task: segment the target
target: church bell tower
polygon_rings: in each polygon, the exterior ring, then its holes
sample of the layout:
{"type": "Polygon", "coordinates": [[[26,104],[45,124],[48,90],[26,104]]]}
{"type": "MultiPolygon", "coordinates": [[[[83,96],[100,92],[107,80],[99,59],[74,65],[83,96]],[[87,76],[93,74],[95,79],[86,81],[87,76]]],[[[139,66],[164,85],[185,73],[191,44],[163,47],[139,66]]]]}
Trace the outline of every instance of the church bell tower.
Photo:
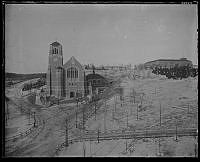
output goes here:
{"type": "Polygon", "coordinates": [[[62,73],[63,59],[62,46],[61,44],[57,42],[52,42],[54,43],[50,44],[49,57],[48,69],[47,76],[47,84],[48,94],[50,95],[54,95],[58,97],[59,96],[60,98],[61,94],[58,92],[60,92],[62,87],[61,88],[62,82],[62,73]],[[59,72],[58,74],[58,70],[59,68],[59,72]]]}

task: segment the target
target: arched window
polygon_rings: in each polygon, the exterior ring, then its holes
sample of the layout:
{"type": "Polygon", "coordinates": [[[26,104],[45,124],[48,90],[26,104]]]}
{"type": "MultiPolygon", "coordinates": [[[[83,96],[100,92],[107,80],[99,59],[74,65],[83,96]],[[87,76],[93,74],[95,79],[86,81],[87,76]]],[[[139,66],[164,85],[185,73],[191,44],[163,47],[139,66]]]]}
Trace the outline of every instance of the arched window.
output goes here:
{"type": "Polygon", "coordinates": [[[78,70],[76,68],[72,67],[68,69],[67,70],[67,78],[78,78],[78,70]]]}

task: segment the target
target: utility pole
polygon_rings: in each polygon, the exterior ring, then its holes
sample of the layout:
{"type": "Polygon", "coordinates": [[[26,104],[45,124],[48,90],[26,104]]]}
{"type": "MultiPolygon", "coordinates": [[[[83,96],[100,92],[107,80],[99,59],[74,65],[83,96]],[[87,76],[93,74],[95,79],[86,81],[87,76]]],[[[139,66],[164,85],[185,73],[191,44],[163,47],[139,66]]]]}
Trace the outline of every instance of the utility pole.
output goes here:
{"type": "Polygon", "coordinates": [[[114,103],[115,109],[115,113],[116,111],[116,97],[115,95],[114,103]]]}
{"type": "Polygon", "coordinates": [[[176,118],[176,142],[177,140],[177,116],[176,118]]]}
{"type": "Polygon", "coordinates": [[[127,130],[128,128],[128,110],[127,112],[127,130]]]}
{"type": "Polygon", "coordinates": [[[9,119],[9,105],[7,101],[6,103],[7,107],[6,111],[7,109],[7,119],[9,119]]]}
{"type": "Polygon", "coordinates": [[[112,117],[114,121],[115,116],[115,112],[113,108],[112,117]]]}
{"type": "Polygon", "coordinates": [[[78,122],[77,121],[78,115],[76,110],[76,120],[75,123],[76,121],[75,125],[77,129],[78,126],[78,122]]]}
{"type": "Polygon", "coordinates": [[[159,156],[161,156],[161,152],[160,147],[161,146],[160,141],[160,136],[159,138],[159,156]]]}
{"type": "Polygon", "coordinates": [[[194,147],[195,157],[197,157],[197,144],[195,142],[195,149],[194,147]]]}
{"type": "Polygon", "coordinates": [[[29,125],[31,125],[31,111],[29,111],[29,125]]]}
{"type": "Polygon", "coordinates": [[[190,108],[190,104],[188,104],[188,115],[190,112],[189,113],[190,109],[189,111],[190,108]]]}
{"type": "Polygon", "coordinates": [[[34,116],[34,126],[35,128],[36,124],[35,112],[33,112],[34,116]]]}
{"type": "Polygon", "coordinates": [[[68,147],[68,119],[66,117],[66,134],[65,143],[65,147],[68,147]]]}
{"type": "Polygon", "coordinates": [[[143,98],[144,94],[141,94],[140,99],[141,97],[141,105],[142,107],[143,98]]]}
{"type": "Polygon", "coordinates": [[[133,107],[133,106],[130,107],[131,115],[132,117],[133,111],[132,113],[133,109],[132,111],[133,107]]]}
{"type": "Polygon", "coordinates": [[[160,130],[161,128],[161,102],[159,102],[160,104],[160,130]]]}
{"type": "Polygon", "coordinates": [[[95,122],[96,120],[96,100],[95,102],[95,122]]]}
{"type": "Polygon", "coordinates": [[[85,140],[83,138],[83,157],[86,157],[86,151],[85,140]]]}
{"type": "Polygon", "coordinates": [[[97,138],[98,144],[99,142],[99,137],[100,131],[98,127],[97,138]]]}
{"type": "Polygon", "coordinates": [[[85,123],[85,119],[84,110],[84,106],[83,109],[83,120],[82,121],[83,125],[83,129],[85,129],[84,125],[85,123]]]}
{"type": "Polygon", "coordinates": [[[126,154],[128,149],[127,139],[126,140],[126,154]]]}
{"type": "Polygon", "coordinates": [[[91,146],[91,138],[90,140],[90,157],[92,157],[92,153],[91,146]]]}
{"type": "Polygon", "coordinates": [[[135,92],[133,88],[133,94],[134,104],[135,102],[135,92]]]}
{"type": "Polygon", "coordinates": [[[107,112],[106,107],[106,101],[105,99],[105,103],[104,116],[104,132],[106,132],[106,110],[107,112]]]}
{"type": "Polygon", "coordinates": [[[7,126],[8,123],[8,104],[6,100],[6,102],[5,115],[5,122],[7,126]]]}
{"type": "Polygon", "coordinates": [[[137,105],[137,121],[138,119],[138,103],[137,105]]]}

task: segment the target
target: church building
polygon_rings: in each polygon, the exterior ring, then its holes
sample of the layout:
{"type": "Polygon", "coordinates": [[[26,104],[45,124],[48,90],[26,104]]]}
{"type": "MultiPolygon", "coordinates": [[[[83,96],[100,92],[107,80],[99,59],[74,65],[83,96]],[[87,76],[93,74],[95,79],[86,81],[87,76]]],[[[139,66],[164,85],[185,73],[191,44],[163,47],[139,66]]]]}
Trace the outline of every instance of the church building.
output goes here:
{"type": "Polygon", "coordinates": [[[53,96],[53,95],[59,98],[63,98],[72,99],[76,97],[81,97],[85,96],[87,87],[85,80],[85,74],[83,66],[72,56],[64,65],[63,62],[63,53],[62,46],[59,42],[55,42],[51,44],[50,43],[49,58],[48,68],[47,75],[47,88],[48,94],[53,96]]]}

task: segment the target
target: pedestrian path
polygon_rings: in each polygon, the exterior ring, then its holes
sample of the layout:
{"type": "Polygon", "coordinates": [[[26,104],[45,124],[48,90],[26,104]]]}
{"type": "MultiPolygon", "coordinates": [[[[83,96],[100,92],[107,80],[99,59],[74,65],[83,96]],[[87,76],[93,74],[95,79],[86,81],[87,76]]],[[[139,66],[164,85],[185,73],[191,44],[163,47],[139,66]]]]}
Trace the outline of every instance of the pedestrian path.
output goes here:
{"type": "Polygon", "coordinates": [[[25,115],[20,115],[16,117],[8,120],[7,123],[7,125],[5,127],[5,138],[11,138],[24,132],[31,128],[33,125],[33,119],[29,119],[29,117],[25,115]]]}

